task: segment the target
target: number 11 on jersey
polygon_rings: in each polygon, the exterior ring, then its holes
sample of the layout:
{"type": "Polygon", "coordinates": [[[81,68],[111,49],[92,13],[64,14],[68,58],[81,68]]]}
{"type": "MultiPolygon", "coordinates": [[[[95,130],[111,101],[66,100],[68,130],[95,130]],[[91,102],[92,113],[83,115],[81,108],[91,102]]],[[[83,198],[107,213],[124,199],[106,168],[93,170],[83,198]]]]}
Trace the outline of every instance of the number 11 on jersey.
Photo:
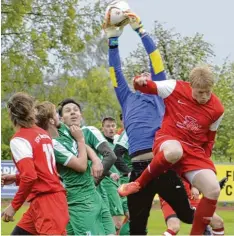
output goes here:
{"type": "Polygon", "coordinates": [[[51,174],[54,174],[55,170],[55,162],[56,164],[54,153],[53,148],[51,144],[43,144],[43,152],[45,153],[48,166],[49,170],[51,174]]]}

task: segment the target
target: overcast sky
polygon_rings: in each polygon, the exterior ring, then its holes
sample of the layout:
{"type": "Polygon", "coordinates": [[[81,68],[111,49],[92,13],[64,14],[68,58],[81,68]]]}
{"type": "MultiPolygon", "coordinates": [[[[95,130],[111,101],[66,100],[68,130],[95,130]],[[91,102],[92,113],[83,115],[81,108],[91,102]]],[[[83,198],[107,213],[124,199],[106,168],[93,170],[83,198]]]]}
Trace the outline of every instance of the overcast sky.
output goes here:
{"type": "MultiPolygon", "coordinates": [[[[166,29],[175,28],[175,32],[182,34],[182,36],[193,36],[197,32],[203,34],[205,40],[213,45],[213,49],[216,55],[214,59],[214,64],[221,64],[228,55],[230,61],[234,61],[234,0],[127,0],[132,10],[136,12],[141,18],[145,28],[149,32],[153,29],[153,25],[155,20],[165,24],[166,29]]],[[[137,44],[140,40],[128,25],[125,29],[123,34],[120,38],[120,49],[121,57],[126,58],[129,54],[129,53],[135,49],[137,44]]]]}

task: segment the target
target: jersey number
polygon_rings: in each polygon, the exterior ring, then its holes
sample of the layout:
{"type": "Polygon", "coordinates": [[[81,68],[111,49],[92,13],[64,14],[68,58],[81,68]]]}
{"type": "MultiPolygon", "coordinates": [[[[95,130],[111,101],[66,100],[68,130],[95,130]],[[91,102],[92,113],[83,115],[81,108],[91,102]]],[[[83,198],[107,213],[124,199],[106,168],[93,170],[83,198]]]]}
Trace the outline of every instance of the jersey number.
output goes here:
{"type": "Polygon", "coordinates": [[[50,174],[54,174],[55,170],[54,172],[55,166],[55,158],[53,148],[51,144],[43,144],[43,152],[45,153],[48,166],[49,170],[52,173],[50,174]]]}

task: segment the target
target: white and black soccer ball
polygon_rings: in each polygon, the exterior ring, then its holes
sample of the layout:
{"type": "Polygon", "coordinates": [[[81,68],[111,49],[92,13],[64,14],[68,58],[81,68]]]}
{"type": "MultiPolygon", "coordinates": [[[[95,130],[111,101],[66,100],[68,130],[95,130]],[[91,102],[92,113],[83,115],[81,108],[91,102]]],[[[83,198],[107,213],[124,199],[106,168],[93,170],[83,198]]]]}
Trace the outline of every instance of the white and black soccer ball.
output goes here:
{"type": "Polygon", "coordinates": [[[128,17],[124,15],[125,12],[130,11],[130,10],[129,6],[127,2],[122,0],[117,0],[112,2],[107,6],[105,14],[105,21],[108,26],[114,26],[118,27],[126,25],[130,22],[129,21],[128,17]]]}

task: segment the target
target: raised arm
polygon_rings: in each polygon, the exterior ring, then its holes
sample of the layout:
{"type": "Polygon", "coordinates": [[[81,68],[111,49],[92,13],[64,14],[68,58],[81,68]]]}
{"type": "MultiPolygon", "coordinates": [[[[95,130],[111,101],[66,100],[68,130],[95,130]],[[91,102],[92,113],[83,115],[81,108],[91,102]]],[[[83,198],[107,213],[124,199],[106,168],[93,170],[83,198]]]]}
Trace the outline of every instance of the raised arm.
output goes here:
{"type": "Polygon", "coordinates": [[[110,77],[117,96],[119,102],[121,106],[122,107],[128,96],[128,95],[132,93],[127,83],[122,71],[120,58],[119,54],[118,43],[118,38],[121,34],[123,29],[114,27],[109,27],[105,29],[106,34],[108,38],[109,46],[109,65],[110,77]]]}
{"type": "Polygon", "coordinates": [[[134,13],[131,12],[126,14],[128,15],[130,22],[130,24],[133,30],[137,32],[141,39],[143,44],[146,51],[149,56],[150,64],[150,70],[153,82],[154,81],[161,81],[166,79],[166,75],[165,75],[163,62],[159,51],[156,45],[150,36],[146,33],[145,29],[144,29],[139,16],[138,16],[134,13]]]}
{"type": "Polygon", "coordinates": [[[176,86],[177,82],[176,80],[171,80],[157,81],[159,82],[150,80],[145,77],[139,77],[134,79],[133,83],[135,90],[137,90],[143,93],[150,94],[155,94],[163,98],[164,99],[171,95],[174,90],[176,86]]]}

